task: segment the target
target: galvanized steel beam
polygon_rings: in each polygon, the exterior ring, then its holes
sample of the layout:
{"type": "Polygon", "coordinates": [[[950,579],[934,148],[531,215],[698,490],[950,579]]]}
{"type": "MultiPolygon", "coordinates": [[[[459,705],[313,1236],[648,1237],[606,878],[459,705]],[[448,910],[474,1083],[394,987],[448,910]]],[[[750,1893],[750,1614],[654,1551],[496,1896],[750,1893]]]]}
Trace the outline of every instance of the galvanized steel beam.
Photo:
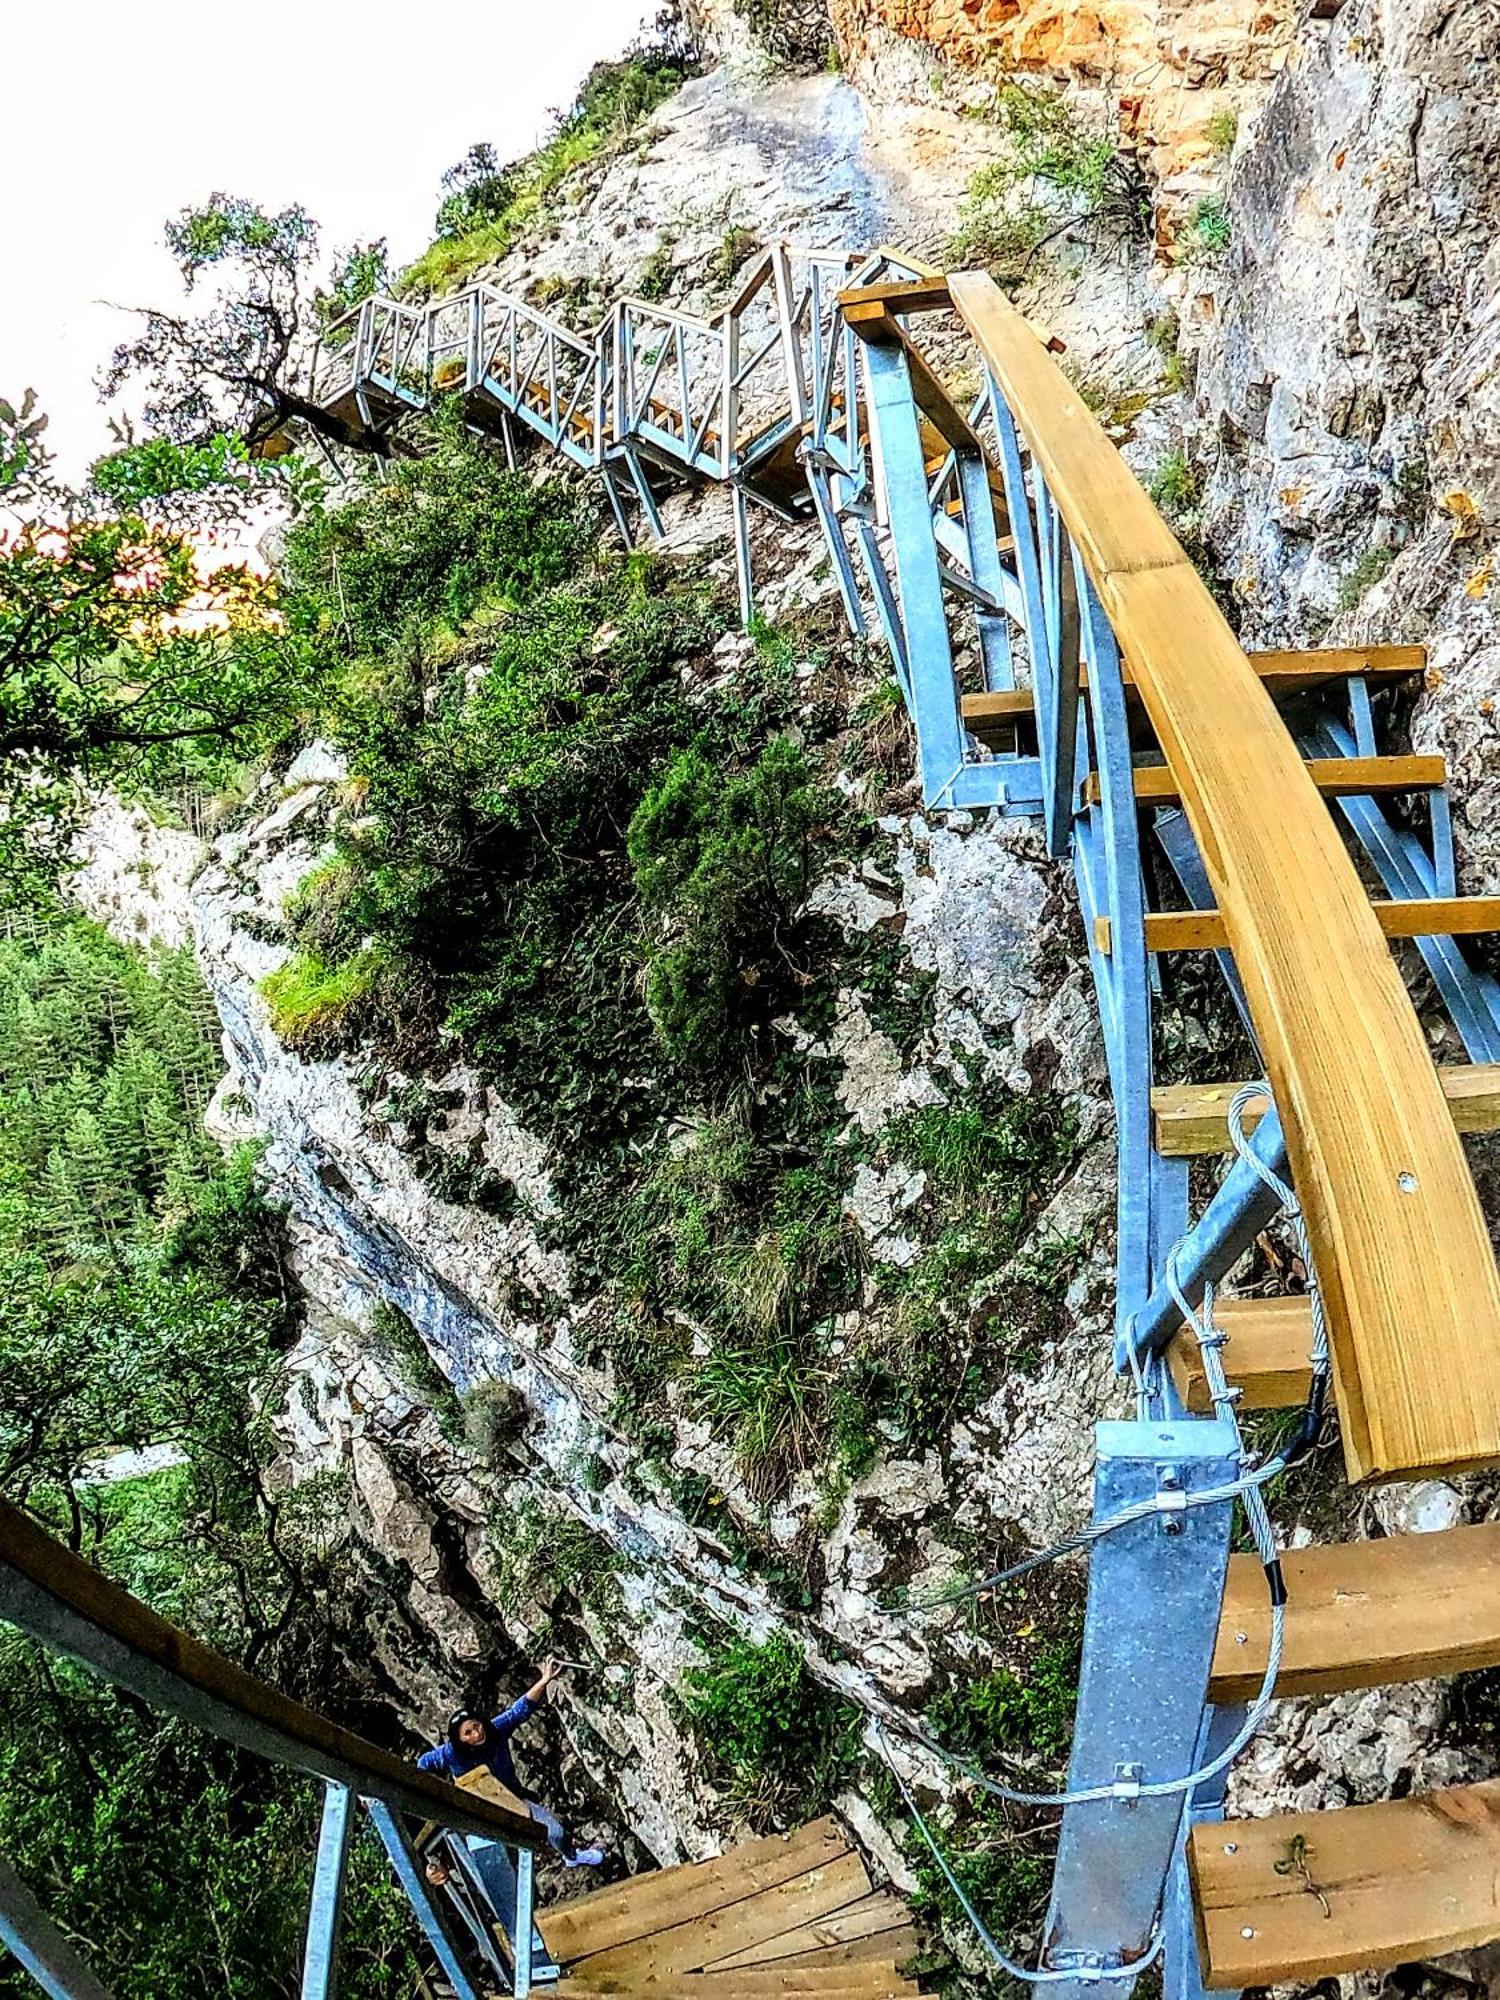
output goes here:
{"type": "Polygon", "coordinates": [[[111,2000],[107,1990],[45,1912],[31,1891],[4,1859],[0,1857],[0,1942],[52,2000],[111,2000]]]}
{"type": "MultiPolygon", "coordinates": [[[[1228,1560],[1232,1501],[1187,1507],[1188,1496],[1233,1482],[1238,1473],[1238,1441],[1231,1427],[1214,1421],[1103,1423],[1098,1426],[1094,1520],[1101,1523],[1142,1500],[1162,1509],[1099,1540],[1092,1549],[1079,1698],[1068,1781],[1070,1792],[1108,1786],[1112,1797],[1065,1808],[1042,1956],[1048,1970],[1076,1970],[1078,1980],[1049,1988],[1054,2000],[1075,2000],[1102,1987],[1090,1972],[1139,1964],[1151,1951],[1162,1894],[1187,1802],[1186,1791],[1152,1797],[1144,1788],[1192,1774],[1228,1560]]],[[[1105,1989],[1123,2000],[1129,1982],[1111,1981],[1105,1989]]]]}

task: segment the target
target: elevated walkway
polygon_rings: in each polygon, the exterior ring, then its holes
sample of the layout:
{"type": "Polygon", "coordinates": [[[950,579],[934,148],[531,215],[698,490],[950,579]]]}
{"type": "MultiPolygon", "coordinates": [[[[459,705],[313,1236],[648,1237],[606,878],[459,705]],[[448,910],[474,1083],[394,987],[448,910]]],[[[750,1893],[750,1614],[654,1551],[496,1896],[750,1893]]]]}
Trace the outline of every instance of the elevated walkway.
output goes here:
{"type": "MultiPolygon", "coordinates": [[[[484,286],[425,308],[368,300],[317,360],[316,394],[371,435],[447,393],[512,449],[519,426],[602,479],[623,531],[630,503],[652,524],[664,480],[722,480],[734,496],[743,609],[751,609],[746,504],[817,517],[853,630],[879,630],[907,708],[925,805],[1026,816],[1075,883],[1114,1100],[1118,1177],[1114,1362],[1135,1388],[1135,1417],[1097,1427],[1094,1523],[1027,1566],[1087,1549],[1090,1579],[1077,1716],[1066,1789],[1020,1799],[1061,1809],[1057,1865],[1036,1963],[1018,1964],[970,1911],[995,1966],[1064,2000],[1119,2000],[1159,1960],[1167,1999],[1389,1965],[1500,1938],[1495,1786],[1244,1823],[1224,1817],[1229,1771],[1275,1699],[1500,1665],[1500,1554],[1489,1522],[1424,1537],[1280,1553],[1264,1496],[1336,1430],[1350,1482],[1413,1480],[1500,1465],[1500,1275],[1459,1134],[1500,1129],[1500,984],[1469,941],[1500,924],[1500,900],[1461,894],[1446,765],[1400,742],[1400,701],[1425,663],[1418,646],[1246,654],[1181,547],[1042,341],[983,275],[926,273],[895,252],[798,258],[776,247],[713,319],[623,299],[589,339],[484,286]],[[1216,1084],[1170,1074],[1160,1008],[1181,953],[1211,953],[1236,1027],[1216,1084]],[[937,315],[983,386],[957,401],[918,336],[937,315]],[[1289,1232],[1301,1268],[1294,1283],[1254,1260],[1267,1229],[1289,1232]],[[1296,1413],[1257,1450],[1239,1423],[1248,1408],[1296,1413]],[[1240,1516],[1256,1553],[1230,1551],[1240,1516]]],[[[364,1799],[454,1993],[527,1992],[545,1977],[570,1993],[904,1995],[905,1921],[830,1824],[534,1913],[530,1820],[415,1776],[244,1682],[0,1507],[0,1613],[173,1711],[326,1779],[329,1790],[310,1913],[307,2000],[329,1992],[350,1801],[364,1799]],[[416,1813],[500,1844],[476,1874],[466,1934],[426,1889],[407,1819],[416,1813]]],[[[884,1750],[940,1866],[911,1778],[935,1757],[1004,1799],[1016,1790],[950,1756],[917,1722],[884,1750]]],[[[78,1957],[0,1868],[0,1933],[39,1965],[78,1957]]]]}

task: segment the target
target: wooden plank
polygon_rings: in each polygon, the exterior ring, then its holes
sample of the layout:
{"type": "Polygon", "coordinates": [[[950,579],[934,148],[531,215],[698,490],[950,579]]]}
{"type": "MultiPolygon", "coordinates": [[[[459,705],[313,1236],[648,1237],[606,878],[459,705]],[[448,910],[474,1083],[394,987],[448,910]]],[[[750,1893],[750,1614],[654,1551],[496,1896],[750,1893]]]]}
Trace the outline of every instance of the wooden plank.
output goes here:
{"type": "MultiPolygon", "coordinates": [[[[1427,652],[1423,646],[1392,646],[1251,652],[1245,656],[1272,699],[1286,699],[1356,675],[1379,684],[1395,684],[1409,679],[1425,670],[1427,652]]],[[[1035,714],[1032,690],[1020,688],[963,695],[960,706],[965,724],[981,742],[1007,739],[1019,719],[1031,720],[1035,714]]],[[[1122,663],[1127,697],[1134,711],[1140,712],[1140,699],[1128,658],[1122,663]]],[[[1081,686],[1087,687],[1086,670],[1081,676],[1081,686]]]]}
{"type": "Polygon", "coordinates": [[[825,1946],[846,1944],[903,1928],[910,1921],[904,1903],[889,1892],[876,1892],[824,1918],[812,1920],[762,1942],[719,1957],[704,1966],[705,1971],[723,1971],[750,1964],[763,1964],[817,1950],[825,1946]]]}
{"type": "Polygon", "coordinates": [[[719,1907],[688,1922],[679,1922],[606,1952],[590,1953],[583,1965],[591,1978],[614,1977],[625,1983],[670,1972],[697,1971],[712,1960],[735,1954],[812,1920],[829,1915],[869,1895],[871,1886],[860,1855],[847,1851],[827,1863],[719,1907]]]}
{"type": "MultiPolygon", "coordinates": [[[[1443,1676],[1500,1665],[1500,1521],[1442,1531],[1285,1551],[1280,1559],[1288,1592],[1284,1654],[1277,1684],[1278,1696],[1321,1694],[1443,1676]]],[[[1253,1699],[1265,1670],[1270,1620],[1265,1575],[1255,1555],[1232,1556],[1211,1674],[1210,1699],[1220,1704],[1253,1699]]]]}
{"type": "Polygon", "coordinates": [[[567,1962],[644,1938],[659,1928],[689,1922],[729,1903],[828,1863],[849,1851],[847,1839],[836,1821],[827,1816],[788,1835],[772,1835],[705,1862],[684,1864],[603,1888],[576,1901],[544,1909],[537,1918],[551,1953],[559,1962],[567,1962]]]}
{"type": "MultiPolygon", "coordinates": [[[[1230,1152],[1227,1109],[1239,1083],[1165,1085],[1152,1091],[1156,1149],[1169,1157],[1187,1157],[1230,1152]]],[[[1500,1064],[1442,1066],[1435,1071],[1455,1130],[1467,1134],[1500,1130],[1500,1064]]],[[[1252,1106],[1243,1123],[1247,1136],[1259,1121],[1264,1106],[1252,1106]]]]}
{"type": "Polygon", "coordinates": [[[1187,1845],[1206,1982],[1212,1989],[1260,1986],[1407,1963],[1491,1942],[1500,1936],[1500,1780],[1400,1800],[1334,1811],[1198,1824],[1187,1845]]]}
{"type": "MultiPolygon", "coordinates": [[[[667,1974],[639,1990],[650,1993],[651,2000],[781,2000],[895,2000],[916,1999],[918,1987],[901,1976],[893,1963],[860,1961],[843,1966],[825,1965],[795,1971],[760,1968],[729,1974],[667,1974]]],[[[548,1990],[562,2000],[620,2000],[621,1994],[637,1990],[591,1979],[584,1973],[563,1981],[548,1990]]]]}
{"type": "MultiPolygon", "coordinates": [[[[1371,908],[1386,939],[1405,939],[1435,935],[1458,936],[1488,934],[1500,930],[1500,897],[1454,897],[1372,902],[1371,908]]],[[[1148,912],[1145,918],[1146,947],[1154,953],[1231,949],[1229,929],[1221,913],[1215,910],[1148,912]]],[[[1107,933],[1099,948],[1108,950],[1107,933]]]]}
{"type": "MultiPolygon", "coordinates": [[[[1241,1391],[1240,1409],[1286,1409],[1305,1403],[1310,1384],[1311,1310],[1306,1295],[1267,1298],[1218,1298],[1215,1305],[1215,1324],[1225,1337],[1221,1356],[1228,1380],[1241,1391]]],[[[1168,1346],[1167,1358],[1177,1389],[1190,1412],[1206,1416],[1212,1409],[1197,1338],[1183,1327],[1168,1346]]]]}
{"type": "Polygon", "coordinates": [[[917,313],[950,309],[951,301],[947,279],[944,274],[913,281],[893,281],[866,286],[847,288],[839,293],[839,308],[851,324],[892,314],[917,313]]]}
{"type": "Polygon", "coordinates": [[[1280,1110],[1327,1309],[1346,1465],[1352,1479],[1447,1473],[1500,1461],[1500,1283],[1484,1217],[1413,1007],[1349,856],[1270,698],[1193,566],[1080,397],[991,279],[979,272],[951,276],[953,300],[1013,411],[1121,644],[1179,790],[1225,922],[1280,1110]],[[1456,1331],[1462,1329],[1466,1366],[1450,1366],[1456,1331]]]}
{"type": "MultiPolygon", "coordinates": [[[[1304,768],[1321,795],[1331,797],[1402,793],[1440,788],[1446,783],[1446,764],[1441,756],[1379,755],[1367,757],[1354,756],[1304,760],[1304,768]]],[[[1134,770],[1135,799],[1144,806],[1179,802],[1180,792],[1174,775],[1167,765],[1141,765],[1134,770]]],[[[1098,804],[1101,794],[1098,774],[1090,771],[1083,783],[1083,800],[1086,805],[1098,804]]]]}
{"type": "Polygon", "coordinates": [[[595,1995],[617,2000],[622,1993],[647,1992],[656,2000],[672,1995],[692,1996],[692,2000],[774,2000],[773,1996],[808,1996],[808,2000],[879,2000],[886,1996],[916,1995],[917,1986],[901,1976],[892,1951],[873,1958],[858,1954],[821,1958],[815,1963],[792,1961],[783,1965],[752,1967],[726,1972],[668,1972],[651,1976],[640,1985],[618,1983],[612,1978],[596,1976],[588,1966],[553,1987],[560,2000],[595,2000],[595,1995]]]}

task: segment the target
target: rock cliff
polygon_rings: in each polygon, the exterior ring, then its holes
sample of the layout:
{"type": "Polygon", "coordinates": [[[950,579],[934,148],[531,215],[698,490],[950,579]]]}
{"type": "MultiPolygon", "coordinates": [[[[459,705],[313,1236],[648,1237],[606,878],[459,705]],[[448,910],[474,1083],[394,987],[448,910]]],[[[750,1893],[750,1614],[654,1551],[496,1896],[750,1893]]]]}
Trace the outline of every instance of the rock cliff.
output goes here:
{"type": "MultiPolygon", "coordinates": [[[[800,1475],[770,1497],[753,1489],[723,1439],[673,1391],[659,1412],[667,1439],[649,1467],[617,1411],[617,1379],[593,1336],[598,1287],[556,1245],[555,1160],[489,1084],[462,1063],[420,1078],[352,1057],[308,1062],[278,1042],[259,983],[288,956],[284,904],[352,808],[337,759],[310,746],[205,849],[114,806],[100,808],[78,892],[124,935],[193,938],[226,1029],[220,1129],[264,1138],[268,1186],[286,1206],[306,1312],[284,1424],[287,1478],[339,1471],[370,1560],[369,1680],[415,1729],[430,1729],[458,1682],[561,1642],[593,1663],[570,1692],[548,1750],[601,1829],[662,1861],[709,1852],[726,1818],[680,1703],[688,1676],[725,1631],[792,1634],[816,1678],[869,1717],[921,1703],[1007,1659],[1008,1634],[893,1612],[891,1594],[914,1577],[935,1585],[999,1546],[1045,1539],[1076,1520],[1085,1500],[1093,1423],[1115,1396],[1108,1356],[1112,1144],[1099,1038],[1069,886],[1024,825],[922,816],[898,777],[860,800],[877,824],[869,845],[823,875],[811,899],[847,946],[828,1019],[776,1025],[831,1070],[848,1131],[873,1135],[922,1106],[960,1106],[977,1079],[1066,1106],[1071,1138],[1017,1253],[1075,1246],[1018,1362],[951,1412],[939,1444],[911,1454],[892,1436],[841,1486],[800,1475]],[[864,946],[885,938],[924,1004],[901,1028],[886,1017],[864,946]],[[502,1207],[472,1197],[496,1183],[513,1191],[502,1207]]],[[[939,260],[970,179],[1001,142],[969,109],[1009,76],[1043,77],[1101,103],[1161,183],[1217,189],[1226,169],[1209,124],[1231,105],[1248,117],[1228,171],[1223,256],[1153,262],[1149,244],[1038,267],[1028,293],[1069,341],[1069,365],[1130,407],[1137,459],[1176,442],[1197,481],[1194,521],[1252,639],[1295,645],[1337,635],[1427,639],[1434,666],[1411,735],[1451,759],[1465,889],[1500,888],[1500,665],[1490,561],[1500,502],[1500,284],[1494,10],[1482,0],[1354,0],[1331,23],[1243,0],[833,0],[831,20],[806,5],[700,9],[729,59],[666,105],[649,134],[497,270],[501,280],[589,316],[649,264],[682,304],[717,304],[730,230],[821,245],[897,239],[939,260]],[[763,74],[755,38],[806,66],[836,44],[846,73],[763,74]],[[1147,330],[1178,312],[1184,352],[1166,370],[1147,330]]],[[[1483,1770],[1438,1688],[1288,1705],[1235,1782],[1249,1806],[1362,1798],[1483,1770]]],[[[884,1310],[878,1276],[932,1249],[933,1202],[919,1161],[875,1153],[839,1190],[865,1279],[832,1351],[855,1347],[884,1310]]],[[[771,618],[827,598],[814,543],[797,529],[759,524],[756,555],[771,618]]],[[[729,565],[724,512],[712,495],[672,503],[667,551],[729,565]]],[[[1439,1486],[1371,1503],[1385,1525],[1434,1526],[1483,1500],[1439,1486]]],[[[871,681],[870,660],[832,641],[794,671],[871,681]]],[[[755,672],[752,642],[729,635],[701,672],[755,672]]]]}

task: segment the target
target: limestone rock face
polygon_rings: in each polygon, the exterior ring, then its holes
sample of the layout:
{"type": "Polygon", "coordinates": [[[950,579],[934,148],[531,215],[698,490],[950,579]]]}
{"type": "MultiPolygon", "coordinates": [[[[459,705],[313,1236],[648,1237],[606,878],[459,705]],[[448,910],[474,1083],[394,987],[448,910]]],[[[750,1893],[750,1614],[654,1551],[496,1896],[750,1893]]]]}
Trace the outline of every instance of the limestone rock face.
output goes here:
{"type": "Polygon", "coordinates": [[[1125,138],[1148,154],[1156,171],[1165,178],[1213,155],[1208,123],[1217,113],[1252,102],[1285,55],[1293,9],[1287,0],[1096,0],[1092,5],[1070,0],[830,0],[840,46],[851,72],[885,89],[908,89],[935,58],[969,76],[995,83],[1020,74],[1063,85],[1082,85],[1103,92],[1112,102],[1125,138]]]}
{"type": "Polygon", "coordinates": [[[1353,0],[1329,25],[1308,24],[1274,87],[1252,143],[1239,154],[1228,192],[1230,243],[1222,267],[1200,280],[1184,272],[1184,325],[1197,350],[1205,449],[1215,465],[1207,496],[1207,526],[1226,559],[1253,640],[1305,643],[1358,603],[1361,635],[1420,638],[1464,615],[1463,592],[1488,615],[1488,525],[1500,511],[1500,282],[1500,121],[1492,10],[1471,0],[1353,0]]]}

